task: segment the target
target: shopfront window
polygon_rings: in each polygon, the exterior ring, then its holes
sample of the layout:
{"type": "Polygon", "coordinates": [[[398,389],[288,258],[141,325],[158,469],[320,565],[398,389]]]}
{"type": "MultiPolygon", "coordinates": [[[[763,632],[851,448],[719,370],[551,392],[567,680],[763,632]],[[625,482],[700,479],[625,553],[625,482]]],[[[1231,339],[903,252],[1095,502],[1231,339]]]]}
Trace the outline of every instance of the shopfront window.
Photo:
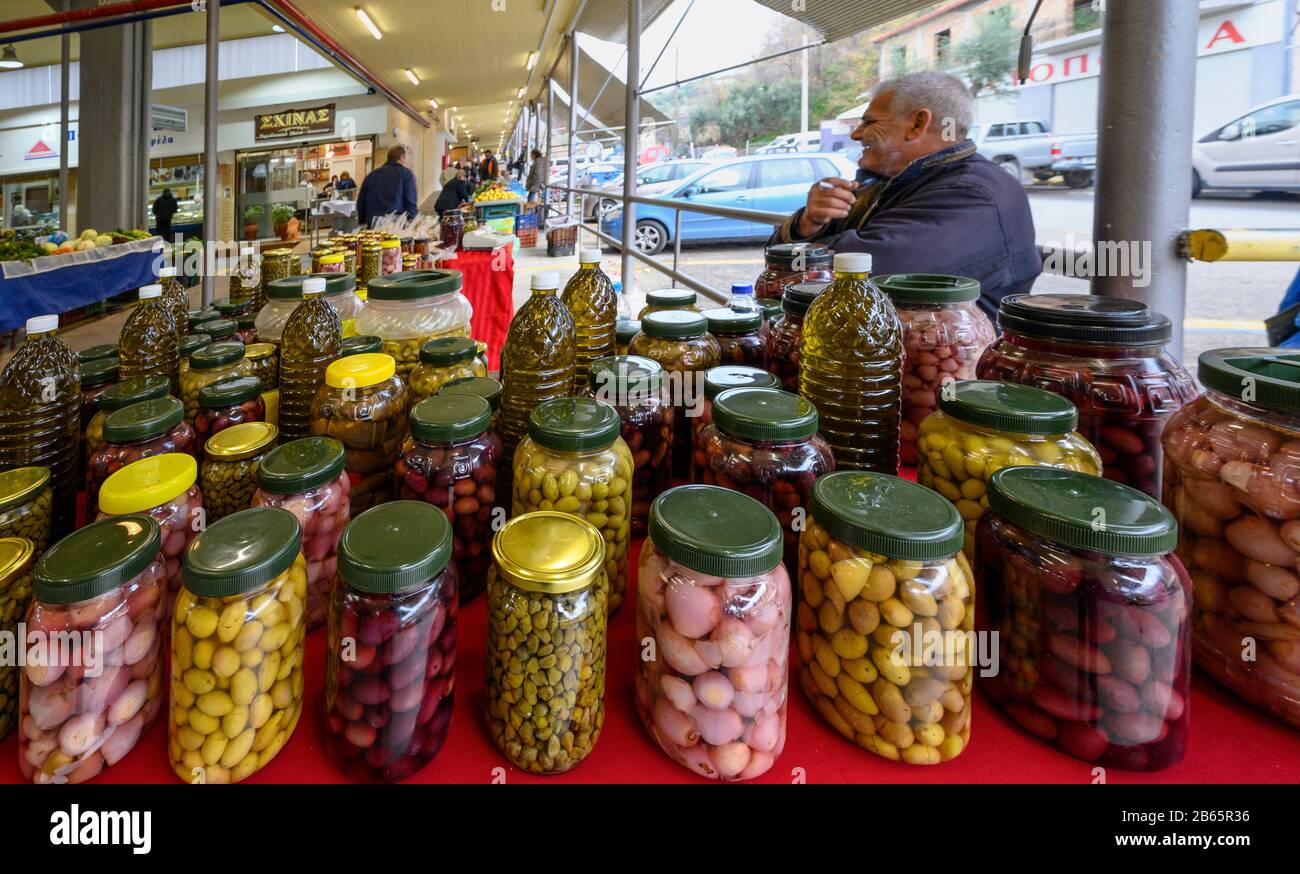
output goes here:
{"type": "Polygon", "coordinates": [[[354,201],[366,174],[371,170],[374,145],[372,137],[354,141],[341,141],[275,149],[242,152],[237,157],[238,191],[237,203],[238,217],[246,237],[252,237],[256,225],[256,238],[274,237],[274,212],[291,208],[300,218],[309,210],[319,209],[328,200],[336,205],[320,217],[326,223],[346,219],[346,202],[354,201]]]}
{"type": "Polygon", "coordinates": [[[148,195],[150,231],[157,231],[157,223],[152,210],[153,205],[168,189],[177,201],[177,211],[171,221],[172,234],[201,235],[204,218],[203,177],[203,159],[201,155],[189,155],[151,159],[148,195]]]}
{"type": "Polygon", "coordinates": [[[57,175],[42,175],[42,176],[7,180],[0,184],[0,191],[3,195],[4,210],[0,218],[0,227],[9,229],[38,232],[46,228],[57,228],[59,223],[59,196],[57,175]]]}

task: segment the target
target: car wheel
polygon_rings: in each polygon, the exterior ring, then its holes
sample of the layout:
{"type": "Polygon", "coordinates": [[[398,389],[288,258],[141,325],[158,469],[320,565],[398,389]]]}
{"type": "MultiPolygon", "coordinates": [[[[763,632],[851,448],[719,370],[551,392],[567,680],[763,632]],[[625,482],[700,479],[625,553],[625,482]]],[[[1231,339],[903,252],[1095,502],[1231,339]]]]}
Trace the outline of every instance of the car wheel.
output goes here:
{"type": "Polygon", "coordinates": [[[619,207],[618,203],[612,200],[606,199],[602,199],[596,208],[598,220],[603,221],[611,213],[619,207]]]}
{"type": "Polygon", "coordinates": [[[665,250],[668,241],[666,229],[656,221],[650,220],[638,222],[636,230],[636,247],[639,251],[648,256],[658,255],[665,250]]]}
{"type": "Polygon", "coordinates": [[[1021,167],[1019,161],[1012,157],[1003,157],[995,160],[995,163],[1015,179],[1020,182],[1022,178],[1021,167]]]}
{"type": "Polygon", "coordinates": [[[1203,182],[1198,172],[1194,168],[1193,172],[1192,183],[1192,190],[1191,197],[1195,198],[1199,197],[1203,189],[1203,182]]]}
{"type": "Polygon", "coordinates": [[[1085,171],[1073,171],[1067,172],[1064,176],[1065,185],[1072,189],[1083,189],[1093,185],[1093,172],[1084,170],[1085,171]]]}

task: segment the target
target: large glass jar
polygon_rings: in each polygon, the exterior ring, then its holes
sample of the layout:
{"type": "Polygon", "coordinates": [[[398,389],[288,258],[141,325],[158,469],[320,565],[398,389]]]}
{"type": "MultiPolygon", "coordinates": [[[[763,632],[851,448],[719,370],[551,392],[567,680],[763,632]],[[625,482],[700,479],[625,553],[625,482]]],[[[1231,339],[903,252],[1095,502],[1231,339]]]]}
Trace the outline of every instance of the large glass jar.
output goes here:
{"type": "Polygon", "coordinates": [[[243,510],[212,525],[199,536],[185,558],[185,586],[176,600],[173,622],[168,745],[171,768],[183,782],[210,784],[238,783],[266,766],[286,744],[302,714],[307,562],[300,549],[300,525],[292,513],[276,508],[243,510]]]}
{"type": "Polygon", "coordinates": [[[246,360],[244,344],[237,342],[215,343],[193,354],[190,359],[190,368],[180,382],[180,397],[185,406],[185,418],[192,423],[199,412],[199,393],[204,387],[229,378],[252,375],[252,365],[246,360]]]}
{"type": "Polygon", "coordinates": [[[721,346],[707,331],[707,320],[701,315],[691,312],[667,311],[652,314],[642,319],[642,331],[629,346],[630,354],[655,360],[668,373],[669,391],[675,410],[672,475],[679,478],[689,475],[692,455],[692,422],[699,410],[700,386],[706,372],[720,365],[721,346]]]}
{"type": "Polygon", "coordinates": [[[461,601],[467,601],[478,595],[482,590],[491,561],[491,542],[494,523],[503,522],[509,515],[508,497],[496,495],[497,470],[503,453],[500,440],[491,427],[492,411],[486,400],[471,395],[445,394],[421,402],[410,413],[410,435],[394,468],[397,494],[403,500],[424,501],[441,509],[450,521],[454,535],[452,558],[457,567],[461,601]]]}
{"type": "Polygon", "coordinates": [[[937,408],[941,386],[948,381],[976,379],[976,365],[996,336],[993,326],[978,305],[981,289],[978,281],[962,277],[921,274],[898,274],[878,278],[877,283],[895,304],[904,332],[903,414],[900,455],[903,464],[915,466],[917,462],[916,440],[921,422],[937,408]]]}
{"type": "Polygon", "coordinates": [[[452,559],[452,533],[445,514],[427,504],[403,501],[374,508],[351,522],[339,542],[339,581],[331,596],[325,687],[326,749],[332,761],[353,779],[392,783],[406,779],[430,763],[446,741],[454,704],[458,605],[458,575],[452,559]]]}
{"type": "Polygon", "coordinates": [[[701,462],[694,454],[702,432],[713,423],[713,401],[723,392],[738,388],[782,388],[779,380],[770,373],[756,368],[732,365],[724,365],[710,369],[705,373],[703,383],[703,404],[698,415],[691,417],[691,437],[692,457],[691,478],[693,482],[700,482],[701,462]]]}
{"type": "Polygon", "coordinates": [[[639,320],[619,320],[616,324],[616,355],[625,356],[629,354],[629,347],[631,342],[641,331],[641,324],[639,320]]]}
{"type": "Polygon", "coordinates": [[[290,277],[301,273],[301,259],[293,254],[293,249],[275,249],[261,253],[261,282],[253,305],[260,312],[270,300],[270,285],[273,281],[290,277]]]}
{"type": "MultiPolygon", "coordinates": [[[[25,648],[28,642],[25,635],[19,636],[19,624],[25,617],[31,595],[34,545],[29,539],[18,537],[0,537],[0,633],[25,648]]],[[[0,663],[0,740],[4,739],[16,723],[19,705],[19,667],[14,660],[7,659],[0,663]]]]}
{"type": "Polygon", "coordinates": [[[760,369],[767,369],[766,341],[762,334],[763,314],[757,310],[740,311],[727,308],[714,308],[703,312],[708,324],[708,331],[718,342],[721,348],[720,364],[748,366],[760,369]]]}
{"type": "Polygon", "coordinates": [[[437,393],[442,386],[454,380],[471,377],[486,377],[487,370],[477,359],[477,344],[469,338],[446,338],[427,342],[420,350],[420,364],[412,371],[410,379],[410,398],[412,407],[437,393]]]}
{"type": "Polygon", "coordinates": [[[926,766],[952,760],[966,748],[970,740],[974,659],[975,585],[970,566],[960,552],[964,531],[956,509],[933,492],[888,474],[841,472],[821,478],[814,487],[809,521],[800,539],[800,578],[796,641],[800,664],[800,685],[823,719],[842,735],[867,750],[891,760],[926,766]]]}
{"type": "Polygon", "coordinates": [[[781,300],[789,288],[806,283],[829,282],[833,279],[833,256],[830,250],[820,245],[804,243],[791,244],[770,245],[765,252],[766,269],[758,278],[755,284],[755,294],[760,299],[781,300]]]}
{"type": "Polygon", "coordinates": [[[407,434],[407,388],[395,372],[395,363],[391,356],[382,353],[352,356],[338,359],[327,368],[325,381],[311,407],[311,431],[313,435],[335,438],[344,445],[347,457],[346,470],[351,482],[351,506],[358,513],[391,499],[393,492],[393,470],[407,434]]]}
{"type": "Polygon", "coordinates": [[[278,347],[271,343],[253,343],[246,346],[245,351],[245,358],[249,365],[253,375],[260,380],[263,393],[277,390],[279,386],[279,354],[278,347]]]}
{"type": "Polygon", "coordinates": [[[616,354],[615,327],[617,320],[617,295],[612,281],[601,269],[602,251],[598,249],[582,249],[579,260],[580,268],[569,281],[561,296],[562,303],[569,311],[575,325],[576,351],[575,381],[578,386],[587,385],[590,366],[593,362],[616,354]]]}
{"type": "Polygon", "coordinates": [[[211,345],[212,339],[210,335],[197,333],[187,335],[181,338],[178,348],[179,364],[177,373],[182,380],[189,369],[189,360],[192,354],[211,345]]]}
{"type": "Polygon", "coordinates": [[[485,715],[489,733],[499,751],[515,766],[537,774],[559,774],[579,764],[594,748],[603,725],[604,711],[608,583],[604,576],[606,541],[590,522],[562,512],[537,512],[511,519],[493,539],[494,564],[488,576],[485,715]],[[537,653],[549,649],[544,658],[550,666],[543,668],[537,653]]]}
{"type": "Polygon", "coordinates": [[[171,382],[174,391],[177,387],[179,362],[177,328],[170,305],[162,300],[162,286],[150,285],[139,289],[139,303],[125,321],[118,342],[120,354],[120,374],[123,379],[152,375],[166,376],[171,382]]]}
{"type": "Polygon", "coordinates": [[[1165,350],[1172,332],[1169,320],[1140,302],[1120,298],[1073,295],[1016,295],[1003,299],[998,320],[1003,336],[987,350],[978,365],[978,377],[1025,384],[1052,391],[1070,400],[1080,412],[1079,431],[1099,449],[1104,465],[1103,475],[1160,499],[1162,462],[1161,435],[1168,419],[1185,403],[1197,397],[1197,389],[1184,367],[1165,350]]]}
{"type": "Polygon", "coordinates": [[[159,551],[162,538],[156,521],[139,515],[93,523],[56,542],[36,566],[33,581],[33,598],[25,620],[28,635],[41,637],[39,663],[30,657],[20,676],[19,766],[24,778],[36,783],[83,783],[122,760],[145,734],[164,705],[162,649],[167,605],[165,576],[159,551]],[[69,642],[93,637],[95,643],[86,649],[69,642]]]}
{"type": "Polygon", "coordinates": [[[184,409],[182,403],[171,396],[156,400],[144,401],[114,412],[107,417],[104,427],[104,442],[87,461],[86,516],[91,519],[98,511],[98,494],[105,481],[113,474],[138,460],[168,453],[185,453],[197,459],[202,445],[194,428],[184,421],[184,409]]]}
{"type": "Polygon", "coordinates": [[[169,453],[139,460],[127,465],[106,479],[100,491],[98,519],[125,515],[142,514],[152,517],[160,525],[162,558],[169,592],[173,595],[180,587],[183,556],[190,543],[206,523],[206,513],[198,483],[198,467],[194,457],[186,453],[169,453]]]}
{"type": "Polygon", "coordinates": [[[1027,732],[1075,757],[1106,767],[1151,771],[1175,765],[1183,758],[1189,732],[1191,581],[1173,550],[1178,542],[1178,526],[1168,510],[1142,492],[1096,477],[1063,470],[1022,467],[1000,471],[990,482],[991,511],[978,527],[978,582],[982,599],[981,625],[997,633],[999,670],[981,680],[990,698],[1027,732]]]}
{"type": "Polygon", "coordinates": [[[266,407],[262,395],[262,383],[255,375],[229,378],[206,386],[199,392],[199,412],[194,421],[194,428],[201,446],[210,437],[229,427],[247,422],[263,422],[266,418],[266,407]]]}
{"type": "Polygon", "coordinates": [[[251,422],[232,426],[209,438],[204,445],[204,460],[200,468],[200,485],[209,524],[234,513],[250,507],[258,483],[257,474],[264,456],[275,447],[278,431],[275,425],[264,422],[251,422]]]}
{"type": "Polygon", "coordinates": [[[784,389],[796,393],[800,390],[800,358],[804,321],[809,308],[819,295],[828,287],[829,283],[790,286],[786,291],[781,303],[784,316],[772,327],[768,340],[767,350],[768,368],[773,375],[779,378],[784,389]]]}
{"type": "Polygon", "coordinates": [[[281,344],[281,384],[278,403],[277,423],[282,441],[288,441],[311,435],[313,428],[312,408],[324,382],[327,368],[338,356],[342,343],[341,324],[336,312],[324,301],[326,282],[318,277],[303,282],[303,299],[286,324],[281,344]]]}
{"type": "Polygon", "coordinates": [[[784,559],[792,568],[798,564],[798,532],[802,529],[803,515],[799,508],[807,508],[815,480],[834,470],[834,458],[829,446],[818,434],[818,412],[805,398],[773,388],[740,388],[721,393],[713,402],[713,424],[702,432],[695,446],[696,466],[701,482],[744,493],[760,502],[775,514],[784,533],[784,559]]]}
{"type": "Polygon", "coordinates": [[[1195,594],[1193,641],[1197,665],[1250,703],[1300,729],[1300,549],[1300,357],[1291,349],[1222,349],[1201,354],[1198,375],[1207,392],[1171,417],[1164,431],[1164,505],[1173,510],[1179,525],[1178,555],[1189,570],[1195,594]]]}
{"type": "Polygon", "coordinates": [[[649,537],[642,549],[638,571],[636,626],[639,668],[635,675],[636,708],[643,727],[670,758],[703,777],[728,781],[755,779],[768,771],[780,755],[786,739],[789,646],[793,601],[789,576],[781,561],[781,531],[771,512],[746,496],[709,486],[682,486],[660,495],[652,505],[649,537]]]}
{"type": "Polygon", "coordinates": [[[307,280],[314,278],[326,280],[325,299],[338,315],[345,334],[351,335],[350,327],[361,311],[363,304],[356,292],[356,279],[351,273],[315,273],[306,275],[284,277],[267,285],[268,301],[258,312],[254,324],[258,341],[279,344],[283,334],[284,326],[303,297],[303,287],[307,280]]]}
{"type": "Polygon", "coordinates": [[[633,457],[621,436],[622,420],[614,408],[597,400],[565,397],[539,406],[530,417],[529,435],[518,447],[514,464],[512,517],[540,510],[566,512],[585,519],[599,529],[606,543],[605,570],[610,589],[607,603],[612,616],[621,606],[627,592],[633,457]]]}
{"type": "Polygon", "coordinates": [[[258,486],[250,503],[252,507],[282,507],[293,513],[300,523],[303,552],[307,559],[307,623],[312,629],[323,622],[327,611],[329,591],[334,581],[337,567],[337,540],[351,518],[351,483],[345,471],[345,453],[342,444],[332,438],[310,437],[286,443],[267,453],[258,470],[258,486]]]}
{"type": "Polygon", "coordinates": [[[0,472],[0,537],[21,537],[33,542],[33,563],[39,560],[50,543],[51,517],[53,499],[50,484],[50,470],[43,467],[23,467],[0,472]]]}
{"type": "Polygon", "coordinates": [[[430,340],[446,337],[469,337],[473,308],[462,292],[463,276],[457,271],[432,270],[388,275],[375,279],[369,284],[366,303],[356,322],[356,333],[364,335],[377,335],[383,339],[385,352],[397,361],[397,372],[405,381],[418,363],[421,347],[430,340]]]}
{"type": "Polygon", "coordinates": [[[648,292],[646,296],[647,303],[637,316],[637,320],[642,320],[648,315],[659,312],[679,310],[684,310],[692,312],[699,312],[697,292],[689,289],[668,288],[648,292]]]}
{"type": "Polygon", "coordinates": [[[93,455],[103,443],[103,428],[108,416],[112,413],[142,401],[162,399],[168,396],[170,389],[170,382],[163,376],[150,376],[128,380],[123,380],[110,387],[99,397],[99,409],[87,424],[85,430],[87,458],[93,455]]]}
{"type": "Polygon", "coordinates": [[[800,349],[800,392],[818,407],[823,436],[832,447],[839,468],[897,474],[902,396],[902,327],[891,301],[870,279],[872,256],[863,254],[838,254],[835,259],[836,280],[815,299],[805,318],[800,349]]]}
{"type": "Polygon", "coordinates": [[[1102,466],[1097,451],[1075,430],[1079,414],[1067,400],[1045,391],[1015,384],[981,381],[957,382],[940,393],[939,409],[923,422],[919,433],[917,481],[953,502],[966,523],[965,556],[973,561],[975,525],[989,507],[988,482],[1001,468],[1028,465],[1063,468],[1097,476],[1102,466]]]}
{"type": "Polygon", "coordinates": [[[595,399],[611,406],[618,412],[622,423],[621,436],[632,455],[633,471],[631,508],[631,537],[645,537],[651,503],[671,485],[672,444],[675,411],[663,390],[663,370],[659,364],[649,359],[629,356],[616,356],[594,362],[589,372],[590,389],[595,399]]]}

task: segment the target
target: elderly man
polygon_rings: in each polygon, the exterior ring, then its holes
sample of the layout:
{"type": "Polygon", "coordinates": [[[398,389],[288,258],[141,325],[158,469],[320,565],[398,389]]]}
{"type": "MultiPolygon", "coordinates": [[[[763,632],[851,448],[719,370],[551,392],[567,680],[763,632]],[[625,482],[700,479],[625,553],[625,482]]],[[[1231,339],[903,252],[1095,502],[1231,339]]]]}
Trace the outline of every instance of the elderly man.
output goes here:
{"type": "Polygon", "coordinates": [[[374,219],[393,214],[402,214],[412,220],[418,213],[417,183],[414,175],[409,167],[410,153],[407,146],[399,144],[391,147],[388,152],[387,163],[366,176],[357,199],[358,220],[363,227],[370,227],[374,219]]]}
{"type": "Polygon", "coordinates": [[[931,273],[959,275],[977,279],[982,285],[981,308],[993,319],[1003,296],[1029,292],[1042,269],[1029,203],[1020,182],[977,153],[975,144],[966,138],[973,118],[973,97],[957,77],[925,71],[882,82],[852,138],[864,147],[858,180],[826,179],[813,187],[806,206],[794,214],[774,235],[772,243],[816,241],[838,252],[872,253],[875,273],[931,273]]]}

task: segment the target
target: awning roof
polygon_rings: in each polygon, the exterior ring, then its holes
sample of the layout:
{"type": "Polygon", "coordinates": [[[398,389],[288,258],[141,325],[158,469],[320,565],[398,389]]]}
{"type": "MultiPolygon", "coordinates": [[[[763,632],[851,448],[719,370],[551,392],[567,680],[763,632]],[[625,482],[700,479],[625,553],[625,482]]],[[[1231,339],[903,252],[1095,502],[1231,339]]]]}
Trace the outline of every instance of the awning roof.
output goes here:
{"type": "Polygon", "coordinates": [[[819,0],[802,4],[793,4],[788,0],[755,0],[760,4],[786,16],[799,20],[817,29],[829,41],[835,41],[934,5],[934,0],[819,0]],[[798,12],[796,6],[806,6],[804,10],[798,12]]]}
{"type": "MultiPolygon", "coordinates": [[[[625,71],[619,71],[610,78],[609,68],[580,48],[578,105],[581,111],[585,109],[590,115],[578,128],[579,133],[596,128],[621,128],[625,125],[626,91],[623,78],[625,71]],[[610,83],[600,93],[608,78],[610,83]]],[[[554,81],[566,93],[571,84],[570,55],[565,51],[555,72],[554,81]]],[[[568,104],[565,96],[557,92],[555,130],[568,130],[568,104]]],[[[642,121],[666,122],[668,117],[643,98],[641,104],[642,121]]]]}
{"type": "MultiPolygon", "coordinates": [[[[577,23],[576,29],[603,40],[622,44],[626,44],[628,12],[627,0],[588,0],[587,5],[577,23]]],[[[642,0],[642,27],[643,31],[656,21],[672,4],[675,0],[642,0]]]]}

